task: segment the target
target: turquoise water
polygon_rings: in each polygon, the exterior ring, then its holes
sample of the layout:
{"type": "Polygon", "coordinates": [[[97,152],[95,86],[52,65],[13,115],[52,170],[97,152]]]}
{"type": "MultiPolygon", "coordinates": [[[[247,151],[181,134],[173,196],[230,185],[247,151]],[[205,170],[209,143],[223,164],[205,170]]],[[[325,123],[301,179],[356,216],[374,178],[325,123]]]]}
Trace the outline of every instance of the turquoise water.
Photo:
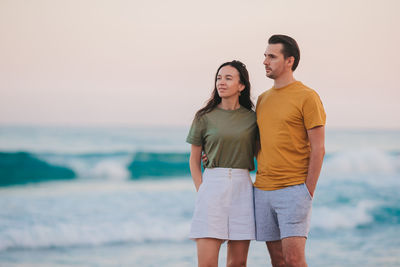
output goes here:
{"type": "MultiPolygon", "coordinates": [[[[195,244],[187,239],[194,203],[195,193],[187,167],[188,145],[184,143],[187,128],[100,128],[0,127],[0,180],[10,181],[0,189],[0,266],[194,266],[196,262],[195,244]],[[74,175],[66,177],[59,173],[59,169],[71,171],[74,175]]],[[[400,131],[351,131],[327,129],[327,155],[315,195],[310,236],[307,245],[307,255],[309,266],[400,266],[400,194],[400,131]]],[[[268,256],[263,243],[252,242],[248,260],[249,266],[265,265],[268,256]]],[[[225,247],[223,247],[219,263],[224,264],[225,247]]]]}

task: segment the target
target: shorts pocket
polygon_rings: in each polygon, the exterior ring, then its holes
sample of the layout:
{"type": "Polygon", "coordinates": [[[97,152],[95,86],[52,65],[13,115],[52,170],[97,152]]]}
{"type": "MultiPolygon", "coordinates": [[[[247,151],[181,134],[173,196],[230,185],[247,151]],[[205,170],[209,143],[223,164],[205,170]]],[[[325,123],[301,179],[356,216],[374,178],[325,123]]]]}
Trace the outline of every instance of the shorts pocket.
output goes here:
{"type": "Polygon", "coordinates": [[[197,206],[199,202],[202,201],[203,197],[204,198],[203,194],[204,196],[204,189],[205,185],[204,180],[203,181],[200,185],[198,191],[196,193],[196,204],[197,206]]]}
{"type": "Polygon", "coordinates": [[[199,187],[198,191],[197,192],[197,193],[201,193],[200,192],[204,186],[204,180],[203,180],[199,187]]]}
{"type": "Polygon", "coordinates": [[[304,191],[305,189],[306,193],[310,200],[313,200],[313,198],[310,193],[305,183],[303,183],[304,191]]]}

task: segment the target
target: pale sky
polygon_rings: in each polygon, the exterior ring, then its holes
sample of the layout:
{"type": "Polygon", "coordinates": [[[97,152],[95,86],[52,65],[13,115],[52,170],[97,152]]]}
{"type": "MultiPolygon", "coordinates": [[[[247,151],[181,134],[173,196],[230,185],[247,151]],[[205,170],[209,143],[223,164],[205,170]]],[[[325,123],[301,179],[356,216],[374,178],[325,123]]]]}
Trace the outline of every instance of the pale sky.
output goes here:
{"type": "Polygon", "coordinates": [[[398,80],[400,68],[400,15],[400,1],[394,0],[373,1],[363,0],[267,1],[255,0],[191,1],[187,0],[153,1],[38,0],[34,1],[0,0],[0,125],[20,124],[96,126],[101,125],[189,125],[195,113],[209,97],[213,87],[215,71],[222,62],[239,59],[246,64],[250,73],[254,100],[274,83],[265,76],[262,60],[269,36],[277,33],[290,35],[296,39],[301,49],[301,60],[294,77],[319,92],[327,113],[327,126],[331,128],[377,128],[400,129],[400,88],[398,80]]]}

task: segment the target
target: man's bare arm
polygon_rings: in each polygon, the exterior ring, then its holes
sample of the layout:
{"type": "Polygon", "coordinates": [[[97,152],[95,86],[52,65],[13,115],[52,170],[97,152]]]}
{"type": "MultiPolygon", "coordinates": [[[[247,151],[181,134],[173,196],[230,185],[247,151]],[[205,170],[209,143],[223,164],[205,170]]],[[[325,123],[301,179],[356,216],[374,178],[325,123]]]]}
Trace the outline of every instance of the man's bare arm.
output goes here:
{"type": "Polygon", "coordinates": [[[306,131],[307,132],[310,143],[311,148],[310,159],[307,178],[306,179],[306,185],[311,195],[313,196],[320,173],[322,166],[323,160],[325,153],[325,130],[324,126],[319,126],[306,131]]]}

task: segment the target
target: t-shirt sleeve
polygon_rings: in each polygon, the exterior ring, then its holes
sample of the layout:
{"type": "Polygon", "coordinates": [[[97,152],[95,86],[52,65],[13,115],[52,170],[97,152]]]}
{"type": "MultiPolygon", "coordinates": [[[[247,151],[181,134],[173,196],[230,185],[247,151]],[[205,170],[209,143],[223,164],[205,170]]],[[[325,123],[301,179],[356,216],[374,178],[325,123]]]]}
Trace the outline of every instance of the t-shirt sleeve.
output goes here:
{"type": "Polygon", "coordinates": [[[195,117],[193,121],[187,137],[186,140],[186,142],[194,145],[202,146],[203,144],[203,140],[205,129],[206,124],[205,123],[204,117],[203,116],[198,119],[196,118],[195,117]]]}
{"type": "Polygon", "coordinates": [[[257,98],[256,107],[256,113],[258,108],[259,108],[259,104],[262,98],[262,95],[261,95],[257,98]]]}
{"type": "Polygon", "coordinates": [[[306,99],[304,103],[303,108],[304,123],[307,130],[311,129],[318,126],[322,126],[325,125],[326,121],[326,114],[321,100],[319,96],[314,90],[306,99]]]}

